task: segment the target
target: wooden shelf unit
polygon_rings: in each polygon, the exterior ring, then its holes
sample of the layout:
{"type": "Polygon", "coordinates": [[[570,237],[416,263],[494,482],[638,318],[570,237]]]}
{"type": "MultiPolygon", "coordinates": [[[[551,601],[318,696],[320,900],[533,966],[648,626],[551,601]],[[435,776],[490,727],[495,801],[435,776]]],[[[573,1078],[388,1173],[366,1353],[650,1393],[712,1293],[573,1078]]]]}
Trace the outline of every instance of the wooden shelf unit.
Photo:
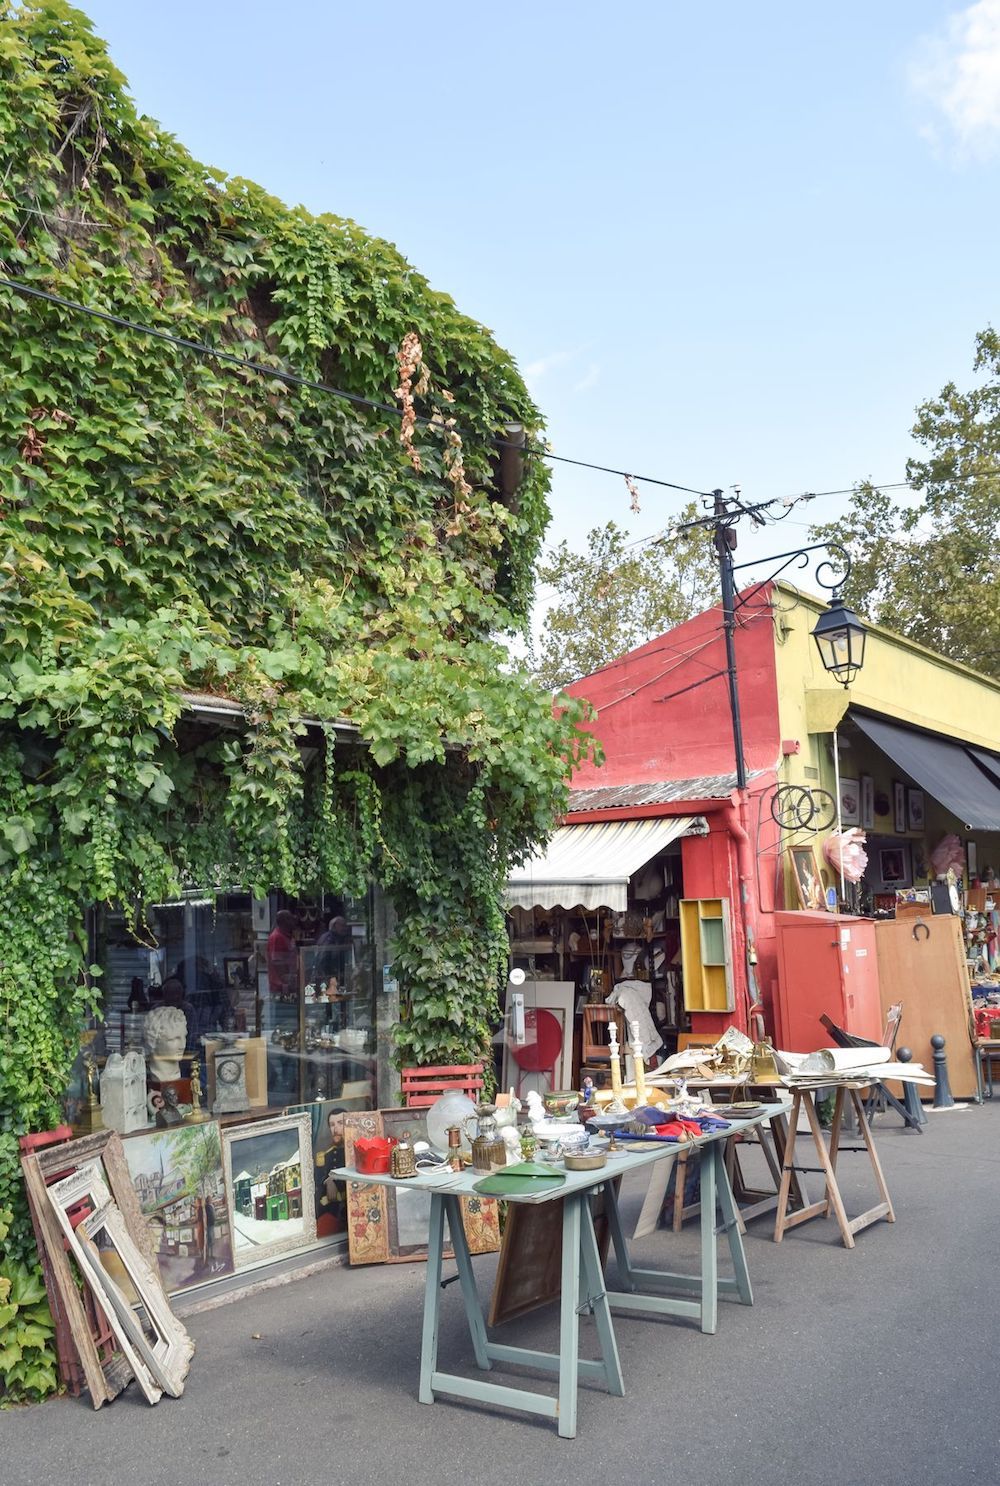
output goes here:
{"type": "Polygon", "coordinates": [[[680,905],[681,942],[685,1009],[690,1012],[726,1012],[734,1010],[729,903],[725,898],[683,899],[680,905]]]}

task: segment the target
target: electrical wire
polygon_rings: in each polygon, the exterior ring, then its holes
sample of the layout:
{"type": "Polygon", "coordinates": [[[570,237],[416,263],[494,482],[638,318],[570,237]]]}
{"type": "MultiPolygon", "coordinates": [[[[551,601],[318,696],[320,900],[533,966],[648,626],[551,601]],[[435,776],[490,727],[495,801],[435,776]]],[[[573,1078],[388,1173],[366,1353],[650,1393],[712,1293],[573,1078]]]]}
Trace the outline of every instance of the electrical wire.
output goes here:
{"type": "MultiPolygon", "coordinates": [[[[402,408],[338,388],[330,384],[244,357],[231,352],[93,307],[44,290],[8,275],[0,275],[0,284],[25,297],[43,301],[161,341],[239,369],[293,386],[315,391],[397,418],[403,418],[402,408]]],[[[520,454],[588,469],[708,498],[708,492],[665,480],[559,455],[547,450],[494,436],[492,444],[499,449],[508,448],[520,454]]],[[[440,419],[415,413],[416,422],[428,426],[436,426],[440,419]]],[[[460,431],[468,443],[483,443],[481,436],[460,431]]]]}

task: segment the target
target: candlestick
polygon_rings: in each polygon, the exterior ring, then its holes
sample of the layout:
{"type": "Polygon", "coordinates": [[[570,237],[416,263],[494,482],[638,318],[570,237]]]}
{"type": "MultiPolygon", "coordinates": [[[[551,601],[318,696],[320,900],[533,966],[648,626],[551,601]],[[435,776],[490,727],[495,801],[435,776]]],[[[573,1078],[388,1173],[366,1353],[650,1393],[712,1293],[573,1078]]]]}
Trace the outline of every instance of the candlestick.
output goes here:
{"type": "Polygon", "coordinates": [[[638,1020],[633,1020],[630,1024],[632,1035],[631,1047],[633,1059],[637,1107],[646,1104],[646,1093],[644,1060],[642,1054],[642,1044],[638,1020]]]}

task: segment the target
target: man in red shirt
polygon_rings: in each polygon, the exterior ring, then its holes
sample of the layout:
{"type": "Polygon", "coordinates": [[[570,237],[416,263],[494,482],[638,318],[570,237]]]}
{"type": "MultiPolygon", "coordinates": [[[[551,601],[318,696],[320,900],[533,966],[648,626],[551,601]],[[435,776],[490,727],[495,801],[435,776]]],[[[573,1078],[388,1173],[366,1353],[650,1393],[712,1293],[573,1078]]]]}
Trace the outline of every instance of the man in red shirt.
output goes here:
{"type": "Polygon", "coordinates": [[[273,1000],[290,1001],[296,999],[298,987],[298,963],[297,948],[294,936],[298,923],[296,916],[290,910],[282,909],[276,914],[275,923],[267,942],[267,962],[269,993],[273,1000]]]}

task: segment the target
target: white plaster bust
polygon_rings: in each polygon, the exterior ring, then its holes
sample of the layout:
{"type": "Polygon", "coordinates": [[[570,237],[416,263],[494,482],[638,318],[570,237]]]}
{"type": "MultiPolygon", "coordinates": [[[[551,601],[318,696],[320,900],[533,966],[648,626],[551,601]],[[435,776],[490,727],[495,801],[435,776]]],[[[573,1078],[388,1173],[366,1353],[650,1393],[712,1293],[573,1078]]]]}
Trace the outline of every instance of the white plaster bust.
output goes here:
{"type": "Polygon", "coordinates": [[[187,1037],[187,1022],[183,1011],[176,1007],[154,1007],[146,1016],[144,1022],[144,1040],[149,1060],[149,1073],[151,1078],[164,1082],[177,1080],[181,1076],[179,1060],[184,1051],[187,1037]]]}

